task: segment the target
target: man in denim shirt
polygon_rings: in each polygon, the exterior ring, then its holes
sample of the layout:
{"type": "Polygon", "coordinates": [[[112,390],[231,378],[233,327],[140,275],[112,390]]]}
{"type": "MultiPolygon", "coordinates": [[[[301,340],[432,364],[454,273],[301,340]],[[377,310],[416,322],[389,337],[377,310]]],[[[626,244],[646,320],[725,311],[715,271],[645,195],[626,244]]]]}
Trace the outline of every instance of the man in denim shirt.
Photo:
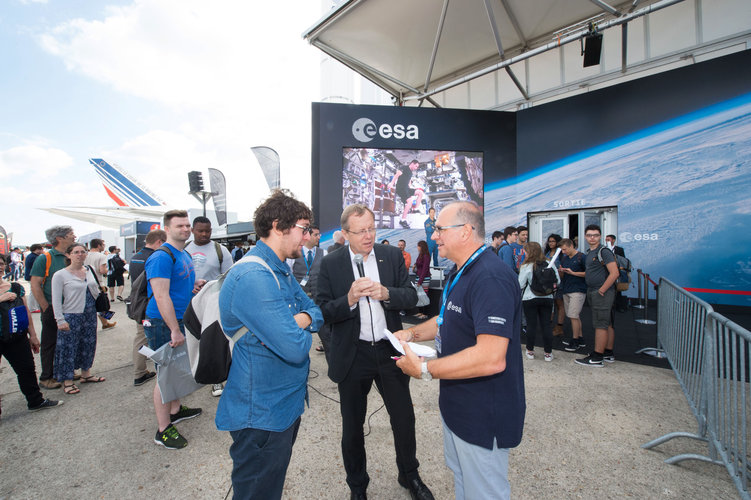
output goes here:
{"type": "Polygon", "coordinates": [[[282,190],[275,190],[270,197],[259,206],[254,215],[254,227],[261,240],[248,253],[264,260],[272,272],[263,265],[244,258],[229,271],[221,290],[219,300],[222,326],[226,334],[232,335],[244,326],[249,329],[234,346],[232,363],[225,388],[218,405],[215,422],[218,429],[230,431],[233,441],[229,451],[233,460],[232,483],[235,498],[281,498],[286,473],[307,397],[307,380],[309,369],[309,352],[312,342],[311,331],[317,331],[323,323],[321,311],[305,293],[292,275],[284,259],[300,257],[302,244],[309,239],[312,214],[309,208],[282,190]]]}

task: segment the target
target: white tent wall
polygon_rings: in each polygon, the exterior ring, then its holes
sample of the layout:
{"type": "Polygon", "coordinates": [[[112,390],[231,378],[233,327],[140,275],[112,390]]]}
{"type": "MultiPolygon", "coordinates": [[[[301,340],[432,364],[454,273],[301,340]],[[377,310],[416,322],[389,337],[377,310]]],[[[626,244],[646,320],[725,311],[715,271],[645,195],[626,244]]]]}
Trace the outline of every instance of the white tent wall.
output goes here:
{"type": "MultiPolygon", "coordinates": [[[[751,3],[747,0],[685,0],[678,3],[631,20],[627,26],[626,70],[622,67],[622,26],[616,26],[603,30],[603,48],[599,65],[583,69],[580,43],[576,41],[533,56],[510,66],[529,99],[525,98],[503,68],[430,96],[433,102],[440,107],[470,109],[515,110],[563,98],[708,59],[751,48],[751,3]]],[[[363,77],[346,78],[353,71],[326,54],[322,67],[322,100],[329,100],[335,95],[340,101],[361,104],[389,104],[396,99],[363,77]]],[[[426,66],[432,52],[423,48],[434,44],[433,38],[424,40],[422,52],[405,47],[403,59],[392,65],[403,68],[426,66]]],[[[428,25],[421,28],[427,32],[440,12],[441,2],[435,2],[434,10],[417,17],[409,17],[409,3],[399,8],[398,18],[406,17],[428,25]]],[[[438,44],[435,64],[451,65],[451,59],[461,53],[461,47],[438,44]]],[[[361,21],[368,24],[373,53],[379,51],[379,43],[387,44],[393,50],[393,40],[378,40],[378,19],[365,19],[363,14],[361,21]]],[[[378,5],[392,5],[385,1],[367,0],[357,3],[347,15],[355,18],[362,13],[375,13],[378,5]]],[[[449,5],[445,29],[456,31],[457,21],[449,18],[460,14],[453,0],[449,5]]],[[[491,29],[487,19],[462,20],[472,30],[491,29]]],[[[429,101],[407,100],[402,105],[413,106],[434,106],[429,101]]],[[[347,25],[335,20],[328,29],[346,31],[347,25]]],[[[610,2],[625,11],[629,3],[610,2]]],[[[376,64],[366,56],[359,59],[367,65],[376,64]]],[[[636,11],[654,2],[638,2],[636,11]]],[[[498,19],[499,31],[506,27],[505,20],[498,19]]],[[[441,41],[452,39],[452,33],[447,31],[441,41]]],[[[414,69],[405,69],[405,75],[414,75],[414,69]]],[[[438,86],[437,82],[431,82],[427,91],[438,86]]],[[[536,40],[537,47],[550,40],[536,40]]],[[[445,84],[451,77],[442,77],[440,84],[445,84]]],[[[404,80],[403,75],[390,75],[404,80]]],[[[324,8],[332,3],[323,1],[324,8]]],[[[360,43],[356,50],[364,51],[360,43]]],[[[415,86],[423,91],[423,84],[415,86]]],[[[553,7],[559,4],[548,1],[553,7]]]]}

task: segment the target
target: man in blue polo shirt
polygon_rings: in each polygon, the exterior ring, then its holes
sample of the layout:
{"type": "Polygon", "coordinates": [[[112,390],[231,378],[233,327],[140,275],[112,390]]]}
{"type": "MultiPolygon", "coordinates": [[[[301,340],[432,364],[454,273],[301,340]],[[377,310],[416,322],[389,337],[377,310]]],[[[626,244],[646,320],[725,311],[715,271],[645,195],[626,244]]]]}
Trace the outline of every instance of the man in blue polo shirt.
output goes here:
{"type": "Polygon", "coordinates": [[[439,255],[456,263],[446,282],[439,315],[410,329],[396,332],[396,336],[402,340],[406,354],[397,361],[397,366],[408,375],[425,380],[441,379],[439,401],[444,433],[444,452],[447,465],[454,473],[456,499],[485,499],[510,498],[510,486],[508,480],[508,450],[521,442],[526,407],[520,342],[521,294],[517,278],[511,267],[501,262],[492,250],[484,245],[484,223],[482,211],[471,202],[455,202],[443,208],[439,216],[433,238],[438,243],[439,255]],[[427,361],[416,356],[405,343],[414,340],[421,341],[435,339],[438,359],[427,361]]]}
{"type": "MultiPolygon", "coordinates": [[[[182,319],[193,295],[206,281],[201,279],[196,283],[192,257],[184,249],[186,242],[191,235],[191,227],[187,212],[178,210],[171,210],[165,213],[163,223],[167,238],[166,242],[146,260],[144,272],[148,278],[147,292],[150,298],[146,311],[146,318],[143,323],[145,334],[151,349],[156,350],[168,343],[174,348],[185,342],[184,328],[182,319]]],[[[196,417],[203,411],[199,408],[188,408],[176,400],[163,403],[159,386],[155,384],[153,400],[159,428],[153,441],[170,449],[184,448],[188,443],[173,425],[181,421],[196,417]]]]}

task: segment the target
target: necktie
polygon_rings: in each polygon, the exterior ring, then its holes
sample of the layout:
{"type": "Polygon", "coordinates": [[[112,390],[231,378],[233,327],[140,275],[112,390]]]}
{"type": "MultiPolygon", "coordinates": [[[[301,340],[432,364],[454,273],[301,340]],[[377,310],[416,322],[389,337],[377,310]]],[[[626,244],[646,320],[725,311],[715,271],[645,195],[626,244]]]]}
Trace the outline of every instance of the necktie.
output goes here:
{"type": "Polygon", "coordinates": [[[307,257],[306,259],[308,270],[312,265],[314,255],[312,250],[308,250],[307,253],[307,257]]]}

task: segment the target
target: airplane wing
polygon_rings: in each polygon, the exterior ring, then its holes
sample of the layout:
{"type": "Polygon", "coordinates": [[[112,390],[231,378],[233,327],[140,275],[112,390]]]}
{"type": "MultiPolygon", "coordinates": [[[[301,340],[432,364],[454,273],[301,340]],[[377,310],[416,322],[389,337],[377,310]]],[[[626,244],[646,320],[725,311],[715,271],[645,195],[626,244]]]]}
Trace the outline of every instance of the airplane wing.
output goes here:
{"type": "Polygon", "coordinates": [[[160,207],[67,207],[39,208],[42,210],[55,214],[91,223],[105,227],[119,230],[122,225],[129,223],[135,220],[148,220],[156,222],[161,222],[162,216],[170,207],[160,207]]]}

